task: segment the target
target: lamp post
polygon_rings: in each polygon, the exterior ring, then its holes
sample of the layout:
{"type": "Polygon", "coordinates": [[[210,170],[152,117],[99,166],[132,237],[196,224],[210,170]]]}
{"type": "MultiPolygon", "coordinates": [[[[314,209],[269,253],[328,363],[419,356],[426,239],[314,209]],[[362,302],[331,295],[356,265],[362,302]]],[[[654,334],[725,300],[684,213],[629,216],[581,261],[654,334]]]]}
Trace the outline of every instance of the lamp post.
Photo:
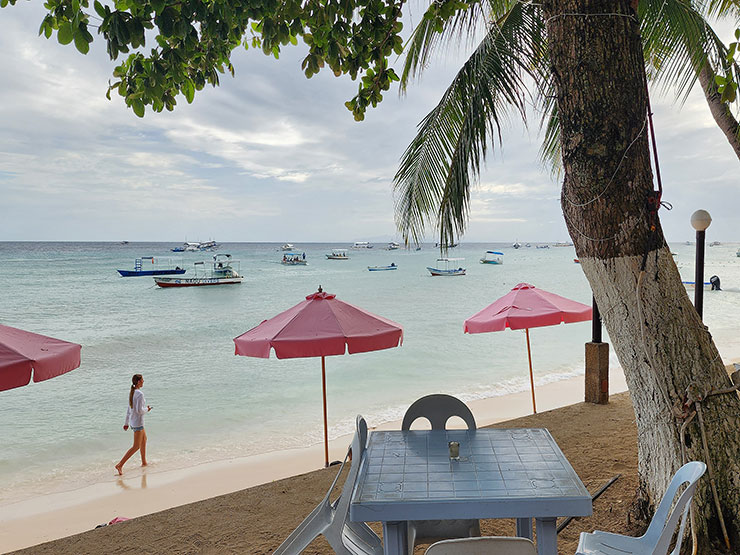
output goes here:
{"type": "Polygon", "coordinates": [[[705,245],[705,231],[710,225],[712,220],[710,214],[704,210],[696,210],[691,217],[691,224],[696,231],[695,279],[694,283],[695,287],[695,297],[694,301],[695,307],[701,319],[703,316],[703,278],[705,245]]]}

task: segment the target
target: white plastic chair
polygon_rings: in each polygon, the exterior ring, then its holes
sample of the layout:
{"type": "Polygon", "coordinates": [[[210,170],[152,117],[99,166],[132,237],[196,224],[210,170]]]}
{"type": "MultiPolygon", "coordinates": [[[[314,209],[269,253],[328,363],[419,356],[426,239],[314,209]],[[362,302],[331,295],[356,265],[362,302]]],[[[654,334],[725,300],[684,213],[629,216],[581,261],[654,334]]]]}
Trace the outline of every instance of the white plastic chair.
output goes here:
{"type": "Polygon", "coordinates": [[[632,537],[600,531],[589,533],[581,533],[576,555],[625,555],[629,554],[666,555],[680,516],[681,521],[674,549],[670,555],[679,555],[690,503],[699,479],[707,468],[704,462],[694,461],[685,464],[675,474],[657,509],[645,534],[639,537],[632,537]],[[689,483],[687,487],[680,495],[673,509],[669,514],[673,500],[680,486],[685,483],[689,483]]]}
{"type": "Polygon", "coordinates": [[[316,537],[323,534],[335,553],[342,555],[382,555],[383,547],[380,539],[364,522],[352,522],[348,520],[349,505],[359,470],[361,459],[367,444],[367,425],[364,419],[358,415],[356,421],[356,433],[347,454],[338,472],[327,493],[320,503],[275,551],[273,555],[299,555],[316,537]],[[351,453],[352,458],[349,471],[340,496],[332,503],[330,498],[345,465],[351,453]]]}
{"type": "Polygon", "coordinates": [[[536,555],[536,550],[532,541],[526,538],[508,537],[477,537],[471,538],[444,540],[433,544],[426,550],[425,555],[536,555]]]}
{"type": "MultiPolygon", "coordinates": [[[[425,418],[430,422],[432,430],[445,430],[447,421],[453,416],[457,416],[463,419],[467,425],[469,430],[475,430],[477,426],[473,415],[467,405],[455,397],[444,394],[432,394],[421,398],[414,402],[405,413],[401,429],[407,432],[415,420],[419,418],[425,418]]],[[[441,538],[462,538],[480,536],[480,524],[478,519],[458,520],[425,520],[408,522],[408,547],[409,553],[413,552],[413,548],[417,541],[441,538]]]]}

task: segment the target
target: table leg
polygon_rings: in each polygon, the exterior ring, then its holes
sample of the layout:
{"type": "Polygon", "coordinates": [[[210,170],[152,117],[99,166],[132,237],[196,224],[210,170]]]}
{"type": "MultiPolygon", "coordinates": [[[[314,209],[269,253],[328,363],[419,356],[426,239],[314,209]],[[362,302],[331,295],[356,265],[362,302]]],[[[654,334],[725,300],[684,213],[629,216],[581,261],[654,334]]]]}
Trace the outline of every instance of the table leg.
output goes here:
{"type": "Polygon", "coordinates": [[[407,521],[391,521],[389,522],[383,522],[383,541],[384,555],[406,555],[408,550],[407,539],[407,521]]]}
{"type": "Polygon", "coordinates": [[[557,555],[557,541],[556,518],[537,518],[536,521],[537,543],[537,551],[538,555],[557,555]]]}
{"type": "Polygon", "coordinates": [[[516,536],[519,537],[527,538],[531,540],[533,539],[532,518],[516,518],[516,536]]]}

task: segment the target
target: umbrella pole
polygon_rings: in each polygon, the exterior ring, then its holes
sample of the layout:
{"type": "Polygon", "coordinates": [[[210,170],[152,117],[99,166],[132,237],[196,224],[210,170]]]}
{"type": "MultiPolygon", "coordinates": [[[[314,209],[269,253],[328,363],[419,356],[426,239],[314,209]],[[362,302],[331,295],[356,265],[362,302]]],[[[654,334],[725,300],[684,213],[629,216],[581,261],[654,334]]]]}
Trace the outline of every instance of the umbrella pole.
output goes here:
{"type": "Polygon", "coordinates": [[[533,374],[531,353],[529,333],[529,329],[527,327],[525,330],[526,334],[527,346],[529,365],[530,378],[532,398],[533,412],[536,414],[535,392],[533,374]]]}
{"type": "Polygon", "coordinates": [[[327,411],[326,390],[325,363],[325,357],[323,356],[321,357],[322,365],[322,380],[323,402],[323,416],[325,448],[325,467],[329,467],[328,439],[327,411]]]}

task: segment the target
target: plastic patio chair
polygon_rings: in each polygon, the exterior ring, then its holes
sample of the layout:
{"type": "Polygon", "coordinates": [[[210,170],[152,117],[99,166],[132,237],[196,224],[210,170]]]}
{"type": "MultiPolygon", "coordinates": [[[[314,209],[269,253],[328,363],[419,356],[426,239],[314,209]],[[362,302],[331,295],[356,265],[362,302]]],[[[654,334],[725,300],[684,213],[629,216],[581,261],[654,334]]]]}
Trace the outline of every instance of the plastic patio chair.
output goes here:
{"type": "Polygon", "coordinates": [[[444,540],[433,544],[426,550],[425,555],[536,555],[536,550],[532,541],[526,538],[510,537],[477,537],[471,538],[444,540]]]}
{"type": "Polygon", "coordinates": [[[615,553],[622,555],[633,554],[666,555],[680,516],[681,521],[674,549],[670,555],[679,555],[691,499],[699,480],[707,468],[704,462],[694,461],[685,464],[675,474],[655,513],[645,534],[639,537],[633,537],[600,531],[589,533],[581,533],[576,555],[611,555],[615,553]],[[669,514],[673,500],[680,486],[685,483],[689,484],[687,488],[681,493],[673,509],[669,514]]]}
{"type": "MultiPolygon", "coordinates": [[[[457,416],[463,419],[467,425],[469,430],[475,430],[477,426],[473,415],[467,405],[455,397],[444,394],[431,394],[416,400],[407,410],[404,416],[401,429],[405,431],[409,430],[414,421],[420,418],[426,418],[430,422],[432,430],[444,430],[450,417],[457,416]]],[[[408,540],[409,552],[413,552],[413,548],[417,540],[445,538],[462,538],[480,536],[480,524],[478,519],[467,519],[465,520],[424,520],[408,522],[408,540]]]]}
{"type": "Polygon", "coordinates": [[[356,434],[341,466],[327,493],[319,504],[274,552],[274,555],[298,555],[317,537],[323,534],[335,553],[342,555],[382,555],[383,547],[380,539],[364,522],[352,522],[348,520],[349,506],[354,486],[359,470],[361,459],[367,444],[367,425],[363,417],[358,415],[356,421],[356,434]],[[340,496],[332,503],[330,497],[351,454],[351,458],[349,471],[340,496]]]}

